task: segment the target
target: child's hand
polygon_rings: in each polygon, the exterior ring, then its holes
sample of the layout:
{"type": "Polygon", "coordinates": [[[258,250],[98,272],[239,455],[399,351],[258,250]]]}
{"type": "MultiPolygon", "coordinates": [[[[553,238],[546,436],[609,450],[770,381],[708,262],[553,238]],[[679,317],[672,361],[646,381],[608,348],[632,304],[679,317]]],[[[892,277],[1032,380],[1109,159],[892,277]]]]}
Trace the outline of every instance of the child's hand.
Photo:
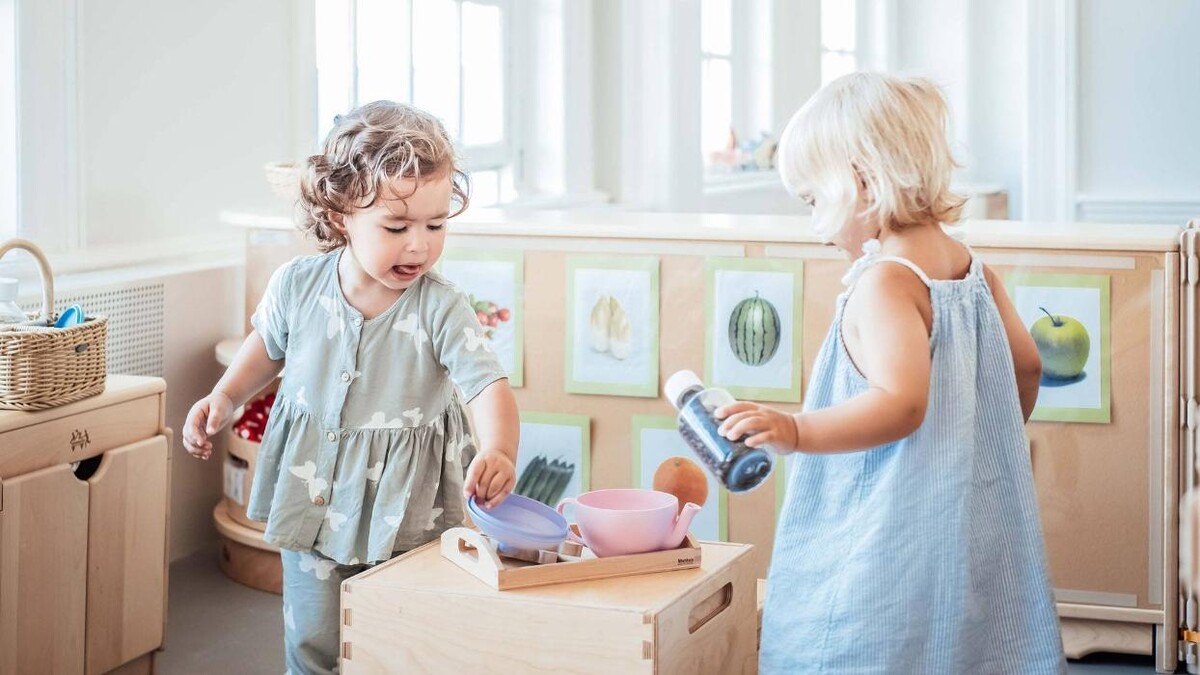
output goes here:
{"type": "Polygon", "coordinates": [[[780,452],[793,452],[798,450],[799,441],[798,422],[795,416],[751,402],[738,402],[715,410],[715,416],[723,421],[718,431],[729,440],[736,440],[749,434],[751,435],[745,442],[747,446],[754,448],[767,445],[780,452]]]}
{"type": "Polygon", "coordinates": [[[214,392],[193,405],[185,422],[182,436],[185,449],[195,457],[206,460],[211,457],[213,446],[209,438],[217,433],[229,422],[234,410],[233,402],[224,393],[214,392]]]}
{"type": "Polygon", "coordinates": [[[489,509],[498,505],[508,496],[515,484],[515,470],[512,460],[500,450],[488,450],[477,455],[468,468],[464,488],[464,496],[467,500],[474,496],[477,502],[489,509]]]}

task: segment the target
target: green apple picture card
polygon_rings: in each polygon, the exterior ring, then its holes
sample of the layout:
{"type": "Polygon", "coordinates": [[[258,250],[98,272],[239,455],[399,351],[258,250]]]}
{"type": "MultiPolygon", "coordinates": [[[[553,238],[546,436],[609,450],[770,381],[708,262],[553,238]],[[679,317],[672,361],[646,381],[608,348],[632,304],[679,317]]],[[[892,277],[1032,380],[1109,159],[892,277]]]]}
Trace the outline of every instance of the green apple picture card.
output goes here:
{"type": "Polygon", "coordinates": [[[570,393],[644,397],[659,397],[659,261],[657,257],[571,256],[566,259],[567,288],[565,390],[570,393]]]}
{"type": "Polygon", "coordinates": [[[1110,278],[1106,275],[1086,275],[1014,273],[1006,277],[1006,283],[1017,311],[1033,338],[1041,358],[1043,375],[1037,403],[1031,420],[1097,423],[1110,423],[1110,376],[1111,358],[1110,335],[1110,278]]]}
{"type": "Polygon", "coordinates": [[[490,347],[508,374],[511,387],[523,386],[523,290],[524,254],[520,251],[455,250],[446,251],[439,264],[440,271],[465,293],[481,325],[490,347]]]}
{"type": "Polygon", "coordinates": [[[706,376],[710,386],[723,387],[739,399],[760,401],[797,402],[801,401],[801,350],[803,291],[803,261],[796,259],[708,258],[706,262],[706,376]]]}

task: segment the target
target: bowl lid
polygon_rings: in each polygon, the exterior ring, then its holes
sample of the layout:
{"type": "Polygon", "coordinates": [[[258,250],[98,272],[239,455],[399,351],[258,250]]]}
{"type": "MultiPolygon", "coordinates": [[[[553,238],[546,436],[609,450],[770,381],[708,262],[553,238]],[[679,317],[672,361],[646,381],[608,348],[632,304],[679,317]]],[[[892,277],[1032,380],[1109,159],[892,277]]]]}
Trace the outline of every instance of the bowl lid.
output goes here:
{"type": "Polygon", "coordinates": [[[509,537],[550,540],[561,540],[567,536],[567,524],[565,518],[552,508],[533,499],[511,493],[500,505],[488,510],[477,504],[473,496],[466,504],[473,520],[485,533],[502,540],[509,537]]]}

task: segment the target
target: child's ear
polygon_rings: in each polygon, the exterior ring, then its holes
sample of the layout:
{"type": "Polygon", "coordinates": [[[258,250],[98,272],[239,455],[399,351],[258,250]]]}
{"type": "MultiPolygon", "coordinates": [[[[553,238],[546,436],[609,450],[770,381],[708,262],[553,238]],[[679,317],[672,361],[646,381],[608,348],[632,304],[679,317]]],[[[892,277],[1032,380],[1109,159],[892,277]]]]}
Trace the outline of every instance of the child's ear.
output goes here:
{"type": "Polygon", "coordinates": [[[330,224],[336,232],[344,236],[346,235],[346,231],[344,219],[344,214],[340,213],[341,212],[330,211],[328,215],[328,220],[330,224]]]}

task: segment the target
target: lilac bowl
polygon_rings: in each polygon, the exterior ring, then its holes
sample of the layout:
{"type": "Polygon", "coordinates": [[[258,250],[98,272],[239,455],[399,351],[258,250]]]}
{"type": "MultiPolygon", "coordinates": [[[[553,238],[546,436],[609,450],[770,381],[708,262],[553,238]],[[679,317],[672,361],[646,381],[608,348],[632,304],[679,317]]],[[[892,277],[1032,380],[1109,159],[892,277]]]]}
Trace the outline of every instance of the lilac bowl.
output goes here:
{"type": "Polygon", "coordinates": [[[484,533],[496,541],[501,551],[530,550],[557,550],[568,535],[567,521],[554,509],[533,499],[511,493],[500,505],[488,510],[477,504],[473,496],[467,503],[467,508],[475,525],[484,533]]]}

